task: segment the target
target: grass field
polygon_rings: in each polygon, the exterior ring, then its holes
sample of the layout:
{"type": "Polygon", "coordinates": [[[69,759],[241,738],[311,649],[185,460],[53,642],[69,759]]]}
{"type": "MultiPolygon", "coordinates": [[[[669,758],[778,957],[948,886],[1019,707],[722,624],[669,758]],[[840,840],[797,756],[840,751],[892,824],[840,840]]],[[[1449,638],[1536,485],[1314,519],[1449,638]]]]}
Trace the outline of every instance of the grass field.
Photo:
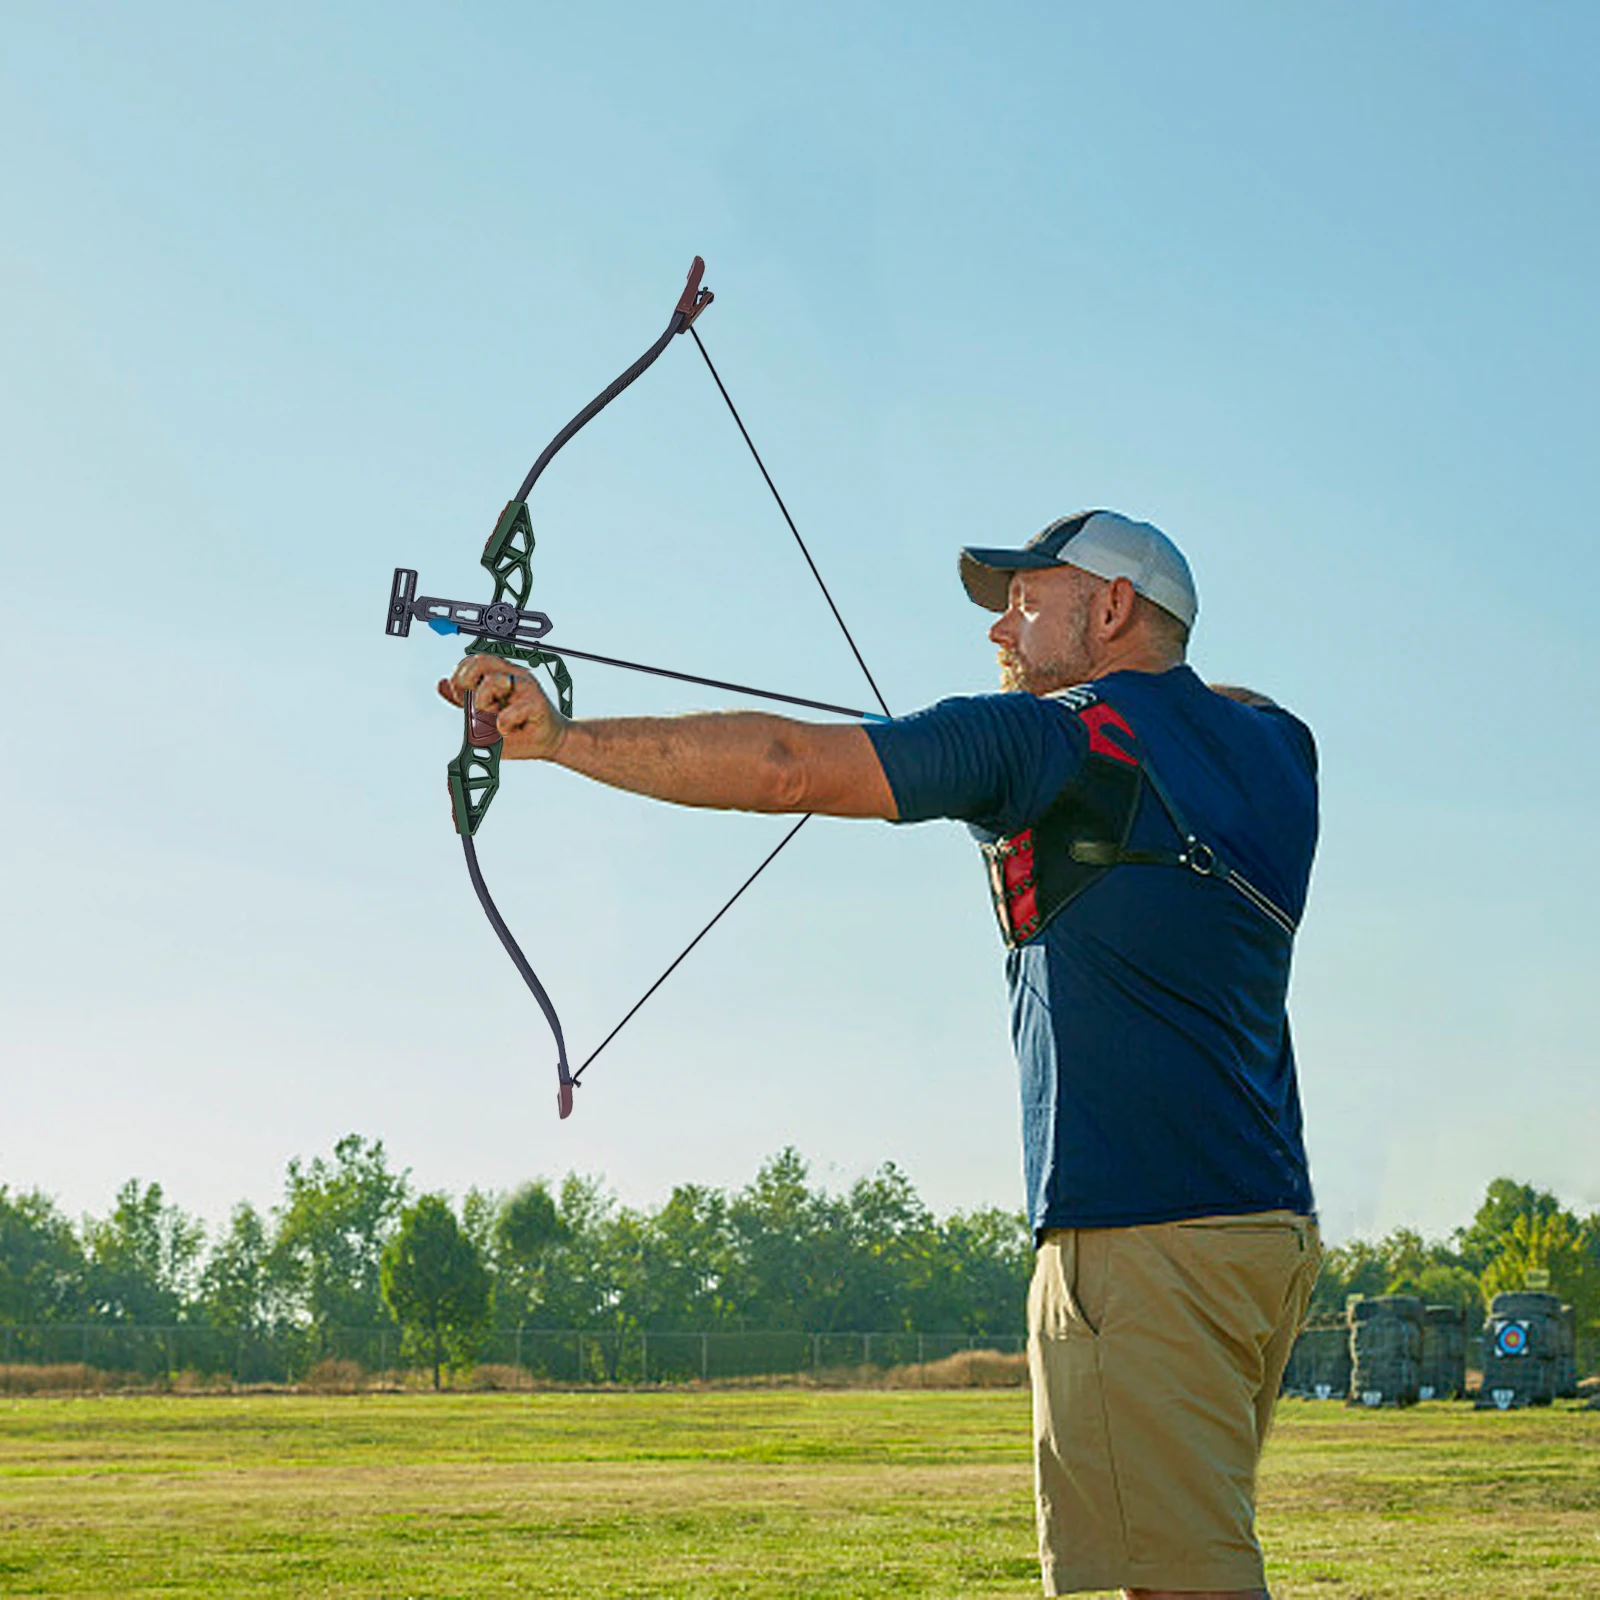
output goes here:
{"type": "MultiPolygon", "coordinates": [[[[1025,1596],[1035,1594],[1026,1394],[1018,1392],[773,1391],[506,1395],[105,1397],[0,1401],[0,1594],[140,1597],[805,1596],[1025,1596]]],[[[1600,1597],[1600,1413],[1565,1409],[1495,1415],[1435,1404],[1407,1413],[1350,1412],[1332,1403],[1285,1402],[1264,1470],[1261,1521],[1276,1600],[1393,1596],[1600,1597]]]]}

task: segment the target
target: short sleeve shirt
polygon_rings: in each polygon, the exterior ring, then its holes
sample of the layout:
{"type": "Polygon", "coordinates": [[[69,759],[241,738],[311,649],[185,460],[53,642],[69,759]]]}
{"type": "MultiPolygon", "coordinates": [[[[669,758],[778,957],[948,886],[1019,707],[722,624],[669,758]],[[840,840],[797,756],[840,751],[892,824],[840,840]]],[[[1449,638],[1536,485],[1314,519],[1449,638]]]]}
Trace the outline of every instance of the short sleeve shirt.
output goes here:
{"type": "MultiPolygon", "coordinates": [[[[1127,864],[1105,873],[1005,960],[1013,1040],[1019,1064],[1027,1209],[1034,1229],[1136,1225],[1207,1215],[1313,1207],[1286,1004],[1292,939],[1225,882],[1171,866],[1127,864]]],[[[1002,694],[947,700],[917,714],[868,728],[904,822],[960,819],[984,843],[1034,825],[1084,769],[1091,733],[1081,714],[1089,704],[1108,704],[1131,727],[1139,761],[1154,770],[1189,827],[1296,921],[1304,909],[1317,831],[1316,753],[1309,729],[1286,711],[1246,706],[1211,692],[1186,665],[1161,674],[1119,672],[1061,696],[1002,694]]],[[[1170,854],[1178,842],[1174,822],[1146,784],[1129,847],[1170,854]]]]}

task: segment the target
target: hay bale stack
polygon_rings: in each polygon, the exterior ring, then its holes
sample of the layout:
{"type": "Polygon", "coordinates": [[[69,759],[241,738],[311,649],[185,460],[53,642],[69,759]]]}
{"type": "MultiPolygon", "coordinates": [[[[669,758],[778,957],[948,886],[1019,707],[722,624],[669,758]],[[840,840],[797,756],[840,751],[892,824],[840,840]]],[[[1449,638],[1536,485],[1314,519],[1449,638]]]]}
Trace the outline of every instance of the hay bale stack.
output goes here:
{"type": "Polygon", "coordinates": [[[1309,1393],[1309,1355],[1308,1340],[1309,1326],[1304,1326],[1297,1335],[1289,1356],[1280,1384],[1280,1395],[1305,1398],[1309,1393]]]}
{"type": "Polygon", "coordinates": [[[1465,1392],[1466,1354],[1466,1313],[1462,1308],[1449,1305],[1430,1305],[1425,1308],[1422,1333],[1419,1399],[1424,1400],[1460,1398],[1465,1392]]]}
{"type": "Polygon", "coordinates": [[[1405,1406],[1417,1402],[1420,1389],[1424,1306],[1420,1298],[1403,1294],[1359,1298],[1347,1309],[1352,1357],[1351,1403],[1369,1406],[1405,1406]]]}
{"type": "Polygon", "coordinates": [[[1556,1398],[1576,1398],[1578,1391],[1576,1351],[1576,1317],[1572,1305],[1561,1305],[1558,1315],[1558,1348],[1554,1378],[1554,1393],[1556,1398]]]}
{"type": "Polygon", "coordinates": [[[1562,1352],[1565,1344],[1563,1310],[1558,1296],[1538,1291],[1525,1291],[1495,1295],[1483,1333],[1483,1382],[1478,1399],[1479,1408],[1508,1409],[1547,1404],[1558,1394],[1558,1380],[1565,1377],[1562,1352]]]}
{"type": "Polygon", "coordinates": [[[1316,1315],[1308,1320],[1293,1348],[1282,1386],[1283,1393],[1305,1398],[1343,1400],[1349,1396],[1351,1375],[1350,1337],[1347,1322],[1342,1313],[1316,1315]]]}

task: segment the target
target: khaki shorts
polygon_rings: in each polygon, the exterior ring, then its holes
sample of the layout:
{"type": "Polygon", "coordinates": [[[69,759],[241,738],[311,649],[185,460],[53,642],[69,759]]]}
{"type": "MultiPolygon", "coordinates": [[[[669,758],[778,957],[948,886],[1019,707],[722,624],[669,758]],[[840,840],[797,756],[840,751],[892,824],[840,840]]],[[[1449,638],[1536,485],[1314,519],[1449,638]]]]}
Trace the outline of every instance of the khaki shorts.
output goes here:
{"type": "Polygon", "coordinates": [[[1128,1228],[1048,1231],[1038,1250],[1029,1299],[1029,1354],[1033,1393],[1037,1512],[1045,1595],[1123,1587],[1244,1590],[1264,1588],[1263,1558],[1254,1531],[1255,1474],[1290,1347],[1303,1320],[1322,1255],[1314,1220],[1280,1211],[1128,1228]]]}

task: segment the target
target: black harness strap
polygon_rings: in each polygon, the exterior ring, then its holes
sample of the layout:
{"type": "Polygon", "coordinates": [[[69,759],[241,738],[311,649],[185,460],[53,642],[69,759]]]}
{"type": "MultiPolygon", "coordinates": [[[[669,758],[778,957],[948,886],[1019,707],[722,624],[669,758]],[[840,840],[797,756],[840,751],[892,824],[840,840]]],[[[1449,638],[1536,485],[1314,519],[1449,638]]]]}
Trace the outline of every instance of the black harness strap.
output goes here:
{"type": "Polygon", "coordinates": [[[1235,868],[1229,865],[1212,846],[1204,842],[1187,823],[1167,788],[1147,761],[1141,760],[1141,772],[1183,841],[1180,852],[1140,851],[1121,851],[1113,864],[1166,864],[1183,866],[1201,876],[1215,878],[1231,886],[1259,911],[1291,937],[1298,931],[1295,919],[1235,868]]]}
{"type": "Polygon", "coordinates": [[[1083,769],[1034,827],[981,846],[988,866],[991,892],[1003,939],[1012,950],[1034,938],[1055,915],[1114,866],[1132,865],[1177,866],[1227,885],[1291,938],[1298,926],[1289,914],[1234,867],[1190,827],[1167,788],[1146,760],[1108,757],[1091,749],[1083,769]],[[1182,842],[1178,850],[1132,849],[1126,844],[1147,782],[1182,842]]]}

